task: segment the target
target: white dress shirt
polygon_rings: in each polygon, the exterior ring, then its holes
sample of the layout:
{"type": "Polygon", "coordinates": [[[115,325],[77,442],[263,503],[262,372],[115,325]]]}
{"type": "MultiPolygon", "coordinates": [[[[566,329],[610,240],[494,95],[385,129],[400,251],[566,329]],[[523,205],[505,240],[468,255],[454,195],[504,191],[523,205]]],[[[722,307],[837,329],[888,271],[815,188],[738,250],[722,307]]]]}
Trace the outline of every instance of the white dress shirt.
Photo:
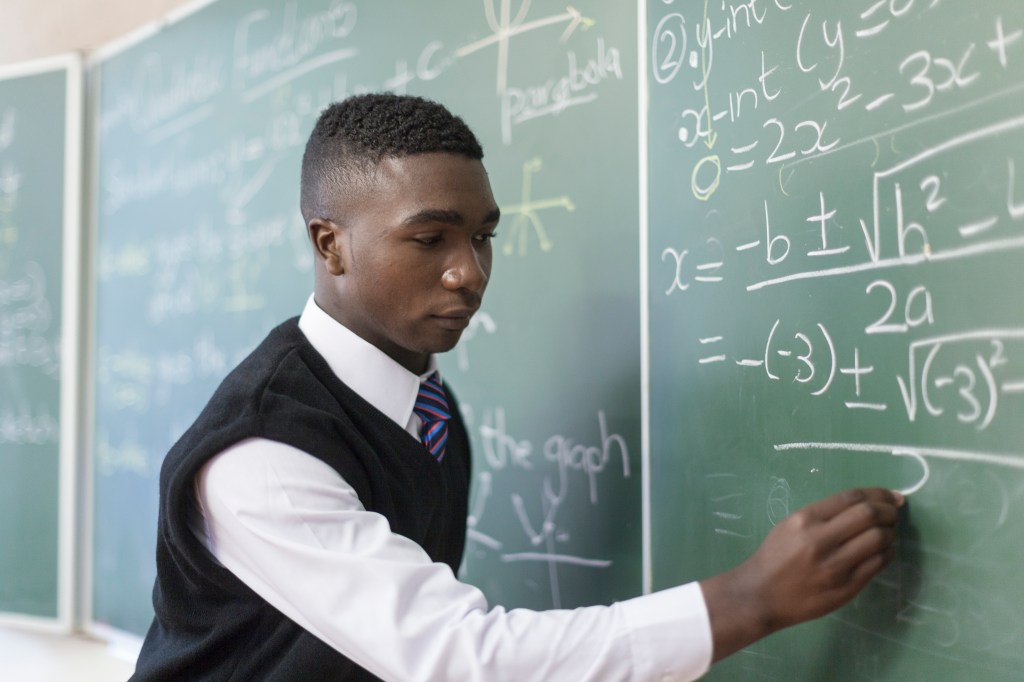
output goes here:
{"type": "MultiPolygon", "coordinates": [[[[216,559],[270,604],[315,636],[384,680],[533,681],[692,680],[703,674],[711,663],[712,643],[708,615],[699,584],[693,583],[606,606],[544,611],[490,607],[479,589],[459,581],[447,565],[433,562],[419,544],[392,532],[385,517],[365,510],[353,489],[329,465],[289,445],[262,439],[247,439],[214,456],[197,475],[196,486],[204,524],[195,527],[216,559]]],[[[299,328],[345,384],[415,437],[420,422],[412,411],[420,379],[323,312],[310,297],[300,319],[299,328]]]]}

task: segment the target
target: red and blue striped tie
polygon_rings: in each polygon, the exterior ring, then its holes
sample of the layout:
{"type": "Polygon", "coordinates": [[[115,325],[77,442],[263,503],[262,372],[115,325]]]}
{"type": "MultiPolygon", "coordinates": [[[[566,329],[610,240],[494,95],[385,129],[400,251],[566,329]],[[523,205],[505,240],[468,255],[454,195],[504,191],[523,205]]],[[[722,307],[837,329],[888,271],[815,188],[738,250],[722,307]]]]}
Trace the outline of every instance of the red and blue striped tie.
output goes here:
{"type": "Polygon", "coordinates": [[[424,445],[437,461],[441,461],[445,453],[445,446],[448,434],[448,421],[450,417],[449,407],[437,373],[435,371],[420,384],[420,388],[414,408],[414,412],[421,420],[420,436],[424,445]]]}

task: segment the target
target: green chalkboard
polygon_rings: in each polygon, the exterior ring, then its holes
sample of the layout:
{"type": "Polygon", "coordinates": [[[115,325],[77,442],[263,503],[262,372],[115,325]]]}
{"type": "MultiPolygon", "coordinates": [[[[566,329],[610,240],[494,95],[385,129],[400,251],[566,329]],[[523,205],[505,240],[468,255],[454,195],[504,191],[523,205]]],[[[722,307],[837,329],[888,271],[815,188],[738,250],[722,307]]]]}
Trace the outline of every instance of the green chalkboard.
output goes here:
{"type": "Polygon", "coordinates": [[[485,164],[503,214],[489,294],[461,346],[443,359],[442,370],[460,398],[476,449],[470,537],[462,574],[500,604],[542,608],[608,601],[641,593],[641,550],[639,320],[637,6],[609,1],[465,0],[445,4],[330,0],[262,3],[221,0],[102,53],[96,65],[96,272],[92,440],[93,466],[92,617],[94,624],[142,634],[150,622],[157,504],[157,473],[166,450],[193,420],[223,375],[277,323],[299,313],[312,287],[312,259],[297,204],[301,149],[319,111],[330,102],[360,91],[388,89],[436,98],[467,120],[485,144],[485,164]]]}
{"type": "Polygon", "coordinates": [[[881,485],[911,492],[896,562],[853,603],[830,617],[770,637],[713,668],[710,680],[1018,680],[1024,660],[1024,407],[1024,307],[1024,6],[1014,0],[973,3],[925,0],[845,2],[666,2],[647,3],[647,78],[649,86],[649,252],[653,573],[656,588],[716,573],[746,558],[786,512],[850,485],[881,485]]]}
{"type": "Polygon", "coordinates": [[[0,534],[0,620],[48,627],[67,628],[70,623],[71,553],[74,452],[77,296],[67,297],[77,286],[80,150],[80,69],[77,57],[69,56],[0,68],[0,387],[0,513],[3,517],[0,534]]]}

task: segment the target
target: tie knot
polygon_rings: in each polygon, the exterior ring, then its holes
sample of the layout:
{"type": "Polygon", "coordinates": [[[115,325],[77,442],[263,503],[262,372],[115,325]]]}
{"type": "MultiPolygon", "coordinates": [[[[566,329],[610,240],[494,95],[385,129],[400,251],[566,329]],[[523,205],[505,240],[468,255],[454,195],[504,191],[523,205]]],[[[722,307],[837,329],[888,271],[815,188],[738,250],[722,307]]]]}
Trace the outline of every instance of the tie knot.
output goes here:
{"type": "Polygon", "coordinates": [[[423,444],[439,462],[444,455],[444,448],[448,433],[447,422],[450,418],[449,407],[437,373],[430,374],[421,384],[414,407],[414,412],[420,419],[422,423],[420,433],[423,444]]]}

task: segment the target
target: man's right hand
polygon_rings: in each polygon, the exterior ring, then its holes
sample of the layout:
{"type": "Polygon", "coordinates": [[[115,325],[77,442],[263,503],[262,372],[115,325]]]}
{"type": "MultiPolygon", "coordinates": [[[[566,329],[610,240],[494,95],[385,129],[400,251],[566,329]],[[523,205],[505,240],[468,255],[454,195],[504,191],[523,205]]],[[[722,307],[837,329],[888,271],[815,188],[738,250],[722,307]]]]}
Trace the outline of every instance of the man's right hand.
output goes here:
{"type": "Polygon", "coordinates": [[[893,557],[898,509],[906,501],[900,493],[878,488],[847,490],[796,511],[776,526],[753,556],[734,570],[700,582],[710,616],[716,661],[779,629],[824,615],[848,603],[871,579],[885,568],[893,557]]]}

